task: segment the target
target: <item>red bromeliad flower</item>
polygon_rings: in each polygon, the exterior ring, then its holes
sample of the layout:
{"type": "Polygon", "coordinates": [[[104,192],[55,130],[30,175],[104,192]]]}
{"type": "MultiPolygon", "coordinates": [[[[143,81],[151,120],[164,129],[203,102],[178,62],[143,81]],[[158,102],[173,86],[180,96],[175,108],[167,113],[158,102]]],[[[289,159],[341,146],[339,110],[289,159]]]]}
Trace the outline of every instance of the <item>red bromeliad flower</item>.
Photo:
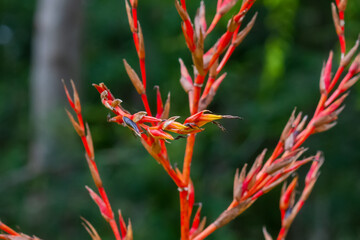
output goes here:
{"type": "MultiPolygon", "coordinates": [[[[141,97],[145,111],[131,113],[121,106],[122,100],[115,98],[104,83],[93,85],[99,93],[102,104],[114,114],[107,119],[130,129],[139,139],[146,150],[164,169],[179,190],[181,240],[202,240],[247,210],[257,199],[285,181],[301,167],[311,162],[310,168],[306,176],[303,191],[296,202],[296,189],[298,182],[298,176],[294,177],[289,185],[283,184],[279,205],[281,216],[281,228],[276,239],[284,240],[293,221],[309,196],[319,176],[320,168],[324,161],[323,155],[319,151],[315,156],[302,157],[308,149],[303,147],[304,142],[313,134],[326,131],[335,126],[339,116],[344,108],[343,104],[349,93],[348,91],[360,78],[360,57],[358,53],[359,39],[350,50],[346,52],[345,27],[345,12],[348,0],[336,0],[332,5],[332,15],[341,50],[341,57],[338,68],[333,77],[331,72],[333,65],[333,52],[331,52],[320,74],[320,98],[313,116],[308,121],[308,116],[294,110],[284,128],[277,144],[270,156],[266,157],[266,148],[257,157],[249,170],[246,163],[241,170],[237,169],[234,176],[233,195],[231,203],[213,222],[206,226],[206,217],[201,217],[202,203],[198,204],[197,211],[193,214],[195,203],[195,190],[190,174],[196,135],[204,130],[204,126],[209,123],[214,123],[222,128],[216,121],[222,119],[235,119],[240,117],[228,115],[217,115],[206,110],[214,98],[219,87],[226,77],[226,73],[221,72],[235,50],[249,33],[255,23],[256,13],[245,27],[241,27],[246,16],[256,0],[243,0],[240,7],[229,20],[226,30],[207,50],[204,46],[204,42],[222,17],[237,5],[238,0],[218,0],[215,15],[208,28],[205,13],[205,5],[202,0],[193,22],[187,10],[185,0],[175,1],[175,6],[181,19],[181,29],[192,59],[193,76],[190,75],[184,62],[180,58],[180,83],[188,96],[190,115],[182,122],[178,121],[179,116],[170,116],[170,92],[165,102],[162,100],[160,88],[156,85],[156,114],[152,115],[147,96],[147,83],[145,63],[145,46],[143,33],[138,17],[138,0],[124,0],[130,29],[139,61],[140,74],[138,75],[124,58],[123,62],[127,73],[136,91],[141,97]],[[173,167],[170,162],[166,143],[180,137],[187,139],[182,171],[177,167],[173,167]]],[[[86,186],[90,196],[98,207],[101,214],[110,227],[116,240],[133,240],[133,234],[131,221],[126,225],[120,209],[116,218],[103,184],[95,159],[94,148],[89,126],[83,121],[80,100],[73,81],[71,81],[73,93],[72,98],[64,82],[64,88],[69,104],[75,115],[66,111],[75,130],[80,137],[85,150],[85,157],[96,188],[95,191],[86,186]]],[[[0,239],[11,240],[37,240],[38,238],[19,233],[0,221],[0,239]]],[[[96,230],[87,220],[83,218],[83,225],[93,240],[101,240],[96,230]]],[[[273,240],[264,227],[263,231],[266,240],[273,240]]]]}
{"type": "MultiPolygon", "coordinates": [[[[149,116],[148,117],[147,112],[140,112],[133,114],[131,114],[121,106],[121,100],[115,99],[108,88],[102,83],[98,85],[93,84],[100,94],[103,105],[112,111],[117,116],[109,118],[109,122],[115,122],[131,129],[137,135],[141,137],[141,133],[147,132],[152,138],[167,140],[174,140],[174,137],[165,131],[184,135],[197,133],[204,130],[201,127],[208,123],[225,118],[240,118],[235,116],[225,115],[220,115],[210,114],[210,111],[205,110],[197,113],[187,118],[183,124],[175,121],[180,117],[176,116],[165,119],[149,116]]],[[[164,109],[160,103],[159,106],[157,115],[164,117],[164,109]]]]}
{"type": "MultiPolygon", "coordinates": [[[[141,78],[124,59],[125,70],[143,102],[145,111],[131,113],[122,107],[120,99],[116,99],[104,83],[94,85],[100,95],[102,104],[116,116],[108,117],[108,122],[115,122],[129,129],[138,136],[145,149],[164,169],[179,189],[181,233],[181,240],[202,240],[244,212],[259,198],[286,180],[305,164],[312,162],[305,180],[305,186],[299,200],[295,202],[295,193],[298,177],[294,178],[288,187],[284,184],[280,199],[281,227],[277,240],[284,239],[294,219],[309,196],[319,175],[319,170],[324,160],[321,153],[311,156],[303,157],[307,149],[302,146],[307,139],[315,133],[326,131],[334,126],[343,108],[343,102],[349,93],[345,93],[360,79],[360,55],[355,56],[359,44],[358,40],[351,50],[346,53],[344,30],[344,16],[347,0],[336,1],[332,6],[333,15],[336,31],[339,37],[342,55],[338,69],[333,77],[331,73],[333,58],[332,51],[323,67],[320,78],[320,99],[312,119],[294,110],[286,125],[275,148],[266,159],[266,149],[258,156],[248,171],[246,163],[240,172],[238,168],[234,178],[233,199],[226,210],[214,221],[207,226],[204,216],[201,221],[201,203],[191,221],[195,198],[195,191],[190,174],[196,134],[202,131],[206,124],[212,122],[221,127],[216,121],[222,119],[240,118],[228,115],[217,115],[205,110],[213,100],[220,85],[225,79],[226,73],[219,75],[236,48],[243,41],[254,25],[256,18],[256,13],[244,29],[240,29],[247,13],[256,0],[244,0],[236,14],[230,18],[226,30],[208,50],[204,49],[204,41],[220,20],[228,11],[236,6],[237,0],[218,0],[216,13],[209,27],[207,27],[204,2],[201,2],[193,23],[187,11],[185,0],[175,1],[175,5],[182,21],[181,26],[185,41],[190,51],[194,68],[193,78],[189,73],[184,62],[180,59],[180,82],[189,99],[190,116],[181,123],[178,116],[170,117],[170,93],[164,103],[161,97],[160,89],[156,86],[156,113],[153,117],[148,101],[145,65],[145,51],[144,40],[137,14],[138,1],[130,0],[130,4],[125,0],[128,19],[139,61],[141,78]],[[187,139],[182,171],[177,167],[173,167],[170,163],[166,142],[175,140],[174,134],[179,134],[187,139]],[[347,74],[342,79],[342,74],[350,64],[347,74]]],[[[130,221],[127,228],[120,211],[118,226],[100,177],[94,158],[94,152],[89,128],[83,122],[79,99],[73,84],[74,95],[72,99],[65,88],[70,105],[77,117],[77,121],[69,112],[69,118],[83,142],[90,171],[99,193],[87,188],[105,220],[109,223],[117,240],[132,240],[132,229],[130,221]]],[[[91,224],[84,220],[84,225],[93,239],[100,239],[91,224]]],[[[264,227],[264,235],[267,240],[273,239],[264,227]]]]}

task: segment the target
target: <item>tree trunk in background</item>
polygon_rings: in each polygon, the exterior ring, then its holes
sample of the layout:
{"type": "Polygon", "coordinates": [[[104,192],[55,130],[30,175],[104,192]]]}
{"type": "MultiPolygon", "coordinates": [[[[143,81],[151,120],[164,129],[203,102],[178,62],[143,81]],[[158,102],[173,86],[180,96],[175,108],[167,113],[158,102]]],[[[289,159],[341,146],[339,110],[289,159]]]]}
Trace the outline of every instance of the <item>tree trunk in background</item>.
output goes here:
{"type": "Polygon", "coordinates": [[[30,148],[29,170],[33,173],[39,173],[48,165],[48,161],[52,159],[52,153],[56,152],[57,147],[55,129],[56,114],[60,106],[63,111],[63,101],[64,97],[61,81],[62,78],[66,80],[73,79],[78,82],[80,75],[80,40],[82,29],[83,2],[80,0],[38,0],[35,16],[32,53],[31,94],[31,118],[33,126],[32,130],[32,140],[30,148]]]}

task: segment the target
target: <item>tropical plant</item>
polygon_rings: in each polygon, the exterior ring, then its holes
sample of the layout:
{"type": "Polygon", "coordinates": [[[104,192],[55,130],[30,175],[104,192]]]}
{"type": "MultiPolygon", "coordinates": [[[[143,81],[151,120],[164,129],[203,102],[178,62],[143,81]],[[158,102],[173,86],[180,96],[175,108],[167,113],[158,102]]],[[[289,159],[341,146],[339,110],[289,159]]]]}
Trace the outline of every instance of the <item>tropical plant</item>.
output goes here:
{"type": "MultiPolygon", "coordinates": [[[[195,144],[196,136],[205,130],[206,123],[214,123],[223,131],[224,127],[217,121],[223,119],[242,119],[236,116],[212,114],[208,109],[226,75],[222,71],[235,50],[248,34],[255,24],[257,14],[255,13],[247,25],[243,26],[247,15],[256,0],[243,0],[240,7],[228,22],[227,29],[209,49],[204,49],[204,43],[221,18],[236,7],[237,0],[218,0],[215,15],[208,27],[205,17],[205,5],[202,0],[193,21],[188,14],[185,0],[175,1],[175,5],[181,19],[181,28],[192,58],[193,72],[191,76],[183,60],[179,59],[180,65],[180,83],[188,96],[190,115],[183,121],[179,121],[179,116],[170,116],[170,93],[164,103],[159,87],[156,85],[156,112],[151,110],[148,99],[145,60],[145,44],[142,30],[138,17],[138,0],[125,0],[125,4],[129,23],[139,61],[140,77],[124,58],[124,66],[131,81],[142,100],[145,111],[131,113],[122,106],[122,100],[115,97],[104,83],[92,84],[100,94],[101,103],[110,111],[108,122],[116,123],[129,129],[136,136],[147,151],[164,169],[179,191],[181,234],[181,240],[193,239],[198,240],[204,239],[216,230],[227,224],[246,210],[260,197],[284,182],[280,198],[281,226],[277,239],[285,239],[293,221],[308,198],[319,176],[319,170],[324,161],[323,153],[319,152],[312,156],[305,156],[307,148],[303,147],[305,141],[313,134],[326,131],[335,126],[339,115],[344,108],[343,103],[349,93],[348,90],[360,79],[360,53],[356,57],[359,41],[347,51],[344,30],[344,18],[347,0],[337,0],[332,6],[333,19],[340,44],[341,56],[337,70],[332,75],[333,52],[330,52],[328,59],[324,64],[320,76],[320,98],[312,117],[294,110],[285,126],[273,151],[262,150],[249,170],[246,165],[235,171],[232,202],[214,221],[207,225],[206,218],[201,216],[201,204],[195,205],[195,190],[191,177],[191,166],[195,144]],[[179,138],[186,138],[186,147],[182,170],[171,163],[167,144],[179,138]],[[310,165],[301,194],[296,201],[297,172],[299,168],[306,164],[310,165]],[[292,177],[290,184],[285,181],[292,177]]],[[[81,110],[80,100],[73,81],[71,81],[73,93],[72,98],[64,82],[65,91],[71,107],[76,117],[67,111],[70,120],[81,139],[85,149],[87,163],[98,192],[86,187],[90,195],[97,205],[103,217],[109,224],[116,239],[133,239],[133,232],[130,220],[126,223],[119,209],[118,220],[113,211],[98,170],[95,160],[95,152],[89,126],[84,122],[81,110]]],[[[7,233],[0,235],[0,239],[11,239],[21,235],[0,222],[0,228],[7,233]]],[[[93,226],[87,220],[83,219],[85,227],[93,239],[101,239],[93,226]]],[[[272,239],[264,226],[263,230],[266,240],[272,239]]],[[[22,239],[32,239],[26,235],[22,239]]]]}

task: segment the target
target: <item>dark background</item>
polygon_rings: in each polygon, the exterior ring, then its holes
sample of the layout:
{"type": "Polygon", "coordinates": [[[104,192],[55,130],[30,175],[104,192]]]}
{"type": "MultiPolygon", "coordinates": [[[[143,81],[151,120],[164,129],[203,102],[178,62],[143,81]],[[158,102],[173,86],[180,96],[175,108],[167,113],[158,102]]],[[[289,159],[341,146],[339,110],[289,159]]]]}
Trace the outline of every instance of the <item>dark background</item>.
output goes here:
{"type": "MultiPolygon", "coordinates": [[[[90,83],[105,82],[115,96],[123,100],[123,106],[131,112],[143,110],[141,101],[126,75],[122,62],[123,57],[138,71],[137,58],[128,25],[123,1],[107,0],[68,1],[68,5],[55,9],[57,14],[63,13],[59,26],[49,27],[55,32],[48,42],[66,45],[58,51],[62,57],[39,60],[39,51],[50,51],[46,42],[36,43],[42,27],[51,21],[46,18],[35,19],[36,13],[46,11],[46,3],[55,4],[61,0],[24,1],[2,0],[0,4],[0,52],[1,56],[0,107],[0,219],[20,231],[38,236],[43,239],[90,239],[81,225],[80,215],[89,220],[104,239],[113,239],[112,233],[85,189],[84,184],[94,188],[84,157],[82,145],[66,116],[64,109],[68,104],[62,91],[60,80],[73,78],[80,92],[84,117],[91,127],[99,170],[114,210],[121,208],[125,217],[132,220],[135,239],[178,239],[180,234],[178,192],[164,171],[147,153],[129,130],[106,122],[107,110],[101,105],[98,94],[90,83]]],[[[339,46],[331,18],[330,1],[266,0],[256,2],[245,21],[258,10],[258,18],[252,31],[236,51],[225,68],[228,74],[209,109],[216,113],[243,116],[244,121],[226,120],[220,122],[228,129],[224,133],[210,123],[202,134],[198,134],[192,167],[192,176],[196,192],[196,202],[203,202],[203,213],[211,222],[228,206],[232,197],[232,182],[235,169],[253,161],[262,148],[273,149],[294,106],[311,116],[319,98],[318,81],[322,64],[332,48],[335,54],[335,67],[339,58],[339,46]]],[[[291,228],[288,239],[360,239],[360,144],[360,84],[356,84],[346,102],[346,107],[334,129],[311,137],[304,145],[309,148],[306,156],[322,149],[326,160],[313,192],[291,228]]],[[[164,97],[171,90],[171,115],[188,116],[187,98],[179,83],[179,56],[188,67],[192,63],[179,26],[180,21],[172,1],[145,1],[139,0],[139,18],[144,33],[147,58],[148,94],[153,112],[155,108],[155,92],[152,87],[159,84],[164,97]]],[[[252,207],[230,224],[212,235],[209,239],[263,239],[261,228],[265,225],[274,237],[280,228],[280,218],[278,203],[280,191],[279,187],[257,201],[252,207]]],[[[360,1],[349,0],[346,16],[346,32],[348,48],[353,45],[360,31],[360,1]]],[[[171,162],[181,165],[184,152],[185,139],[169,143],[171,162]]],[[[225,29],[230,12],[206,41],[208,48],[225,29]]],[[[216,1],[206,3],[208,24],[215,11],[216,1]]],[[[193,17],[200,1],[188,1],[189,14],[193,17]]],[[[299,171],[302,184],[308,166],[299,171]]],[[[57,17],[50,13],[46,17],[57,17]]]]}

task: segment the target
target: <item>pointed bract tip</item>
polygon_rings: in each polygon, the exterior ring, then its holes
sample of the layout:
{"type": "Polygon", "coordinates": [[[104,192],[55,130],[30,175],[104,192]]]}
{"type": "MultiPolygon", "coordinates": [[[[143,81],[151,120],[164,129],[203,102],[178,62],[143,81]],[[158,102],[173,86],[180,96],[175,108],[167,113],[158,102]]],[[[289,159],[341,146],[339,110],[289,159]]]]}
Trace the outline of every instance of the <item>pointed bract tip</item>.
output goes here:
{"type": "Polygon", "coordinates": [[[273,240],[273,239],[269,233],[268,232],[265,226],[264,225],[262,229],[264,236],[265,240],[273,240]]]}
{"type": "Polygon", "coordinates": [[[80,217],[83,222],[82,223],[82,224],[87,232],[91,236],[92,240],[101,240],[101,239],[99,235],[96,230],[90,222],[83,217],[80,217]]]}

